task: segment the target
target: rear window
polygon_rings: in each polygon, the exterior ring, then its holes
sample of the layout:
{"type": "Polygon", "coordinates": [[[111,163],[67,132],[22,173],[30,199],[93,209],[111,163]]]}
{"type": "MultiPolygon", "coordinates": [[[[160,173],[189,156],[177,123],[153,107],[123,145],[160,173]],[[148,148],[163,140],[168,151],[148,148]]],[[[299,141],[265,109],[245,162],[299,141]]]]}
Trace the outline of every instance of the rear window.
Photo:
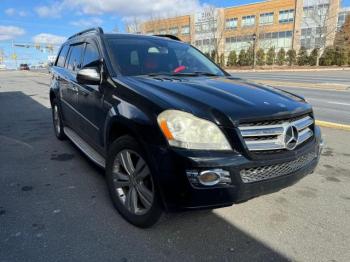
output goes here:
{"type": "Polygon", "coordinates": [[[64,67],[65,62],[69,47],[66,45],[64,46],[63,46],[59,54],[57,61],[56,66],[60,67],[64,67]]]}

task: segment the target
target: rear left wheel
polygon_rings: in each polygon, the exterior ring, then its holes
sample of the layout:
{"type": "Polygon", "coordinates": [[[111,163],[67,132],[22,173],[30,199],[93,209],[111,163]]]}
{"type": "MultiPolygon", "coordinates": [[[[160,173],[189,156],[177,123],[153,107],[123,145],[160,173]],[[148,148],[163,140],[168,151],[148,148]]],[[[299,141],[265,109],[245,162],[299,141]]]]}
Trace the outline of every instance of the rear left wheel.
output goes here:
{"type": "Polygon", "coordinates": [[[63,123],[61,117],[61,113],[59,105],[57,101],[57,99],[54,99],[52,103],[52,113],[53,125],[56,137],[60,140],[66,139],[65,138],[65,136],[63,128],[63,123]]]}

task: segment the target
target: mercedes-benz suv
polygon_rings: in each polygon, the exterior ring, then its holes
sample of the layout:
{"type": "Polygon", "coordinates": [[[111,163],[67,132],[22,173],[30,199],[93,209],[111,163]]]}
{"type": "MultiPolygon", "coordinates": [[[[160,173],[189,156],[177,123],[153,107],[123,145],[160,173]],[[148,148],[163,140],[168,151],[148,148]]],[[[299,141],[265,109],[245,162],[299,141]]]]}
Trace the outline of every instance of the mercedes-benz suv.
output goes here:
{"type": "Polygon", "coordinates": [[[113,204],[122,216],[131,223],[140,227],[149,227],[158,220],[163,210],[177,210],[224,207],[261,195],[277,191],[294,183],[314,170],[319,160],[321,139],[320,129],[315,125],[312,107],[302,97],[277,89],[248,82],[230,75],[194,47],[171,36],[150,36],[123,34],[105,34],[100,27],[81,32],[69,38],[61,47],[57,60],[51,70],[52,74],[50,97],[55,135],[60,139],[68,138],[95,163],[105,169],[107,184],[113,204]]]}

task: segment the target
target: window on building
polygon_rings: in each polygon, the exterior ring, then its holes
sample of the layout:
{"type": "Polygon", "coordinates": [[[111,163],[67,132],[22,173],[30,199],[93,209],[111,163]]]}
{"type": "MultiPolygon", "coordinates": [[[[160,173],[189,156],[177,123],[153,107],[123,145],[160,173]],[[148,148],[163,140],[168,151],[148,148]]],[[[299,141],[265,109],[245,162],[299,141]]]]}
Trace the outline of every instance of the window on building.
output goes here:
{"type": "Polygon", "coordinates": [[[255,24],[255,15],[249,15],[251,16],[246,16],[242,17],[242,26],[254,26],[255,24]]]}
{"type": "Polygon", "coordinates": [[[226,19],[225,26],[226,29],[234,29],[238,27],[238,19],[236,18],[229,18],[231,19],[226,19]]]}
{"type": "Polygon", "coordinates": [[[190,34],[190,26],[188,25],[184,26],[182,26],[181,30],[181,34],[186,35],[190,34]]]}
{"type": "Polygon", "coordinates": [[[292,10],[283,10],[279,12],[279,23],[289,23],[294,21],[294,9],[290,9],[292,10]]]}
{"type": "Polygon", "coordinates": [[[260,14],[260,18],[259,21],[260,25],[274,24],[273,23],[274,18],[274,14],[275,13],[272,12],[268,13],[260,14]]]}
{"type": "Polygon", "coordinates": [[[169,30],[170,34],[175,35],[177,35],[179,31],[178,27],[171,27],[169,30]]]}

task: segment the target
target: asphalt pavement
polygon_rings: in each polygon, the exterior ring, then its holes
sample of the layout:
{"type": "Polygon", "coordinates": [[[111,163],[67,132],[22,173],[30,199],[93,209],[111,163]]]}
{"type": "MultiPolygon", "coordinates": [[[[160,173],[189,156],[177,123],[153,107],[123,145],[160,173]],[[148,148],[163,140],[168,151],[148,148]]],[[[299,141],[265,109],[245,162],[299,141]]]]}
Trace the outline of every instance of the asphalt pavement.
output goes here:
{"type": "Polygon", "coordinates": [[[69,141],[59,141],[55,138],[51,122],[51,111],[48,99],[48,75],[28,72],[0,72],[0,261],[14,262],[21,261],[209,261],[350,261],[350,173],[349,132],[331,129],[323,129],[326,145],[319,165],[315,173],[308,176],[295,185],[274,194],[263,196],[235,206],[209,211],[200,211],[166,214],[156,226],[146,230],[138,229],[124,221],[113,208],[108,195],[102,170],[96,167],[69,141]]]}
{"type": "Polygon", "coordinates": [[[350,86],[350,70],[322,70],[320,71],[303,71],[293,72],[289,71],[263,72],[247,72],[241,71],[232,73],[232,75],[243,78],[247,79],[256,80],[268,80],[281,81],[301,83],[315,83],[344,84],[350,86]]]}
{"type": "Polygon", "coordinates": [[[327,88],[331,88],[334,84],[339,85],[350,86],[350,71],[348,70],[341,71],[293,72],[245,72],[233,73],[231,74],[251,81],[261,82],[264,83],[264,81],[278,81],[279,83],[278,88],[301,95],[307,99],[313,106],[316,118],[319,120],[350,125],[350,90],[327,90],[327,88]],[[324,84],[324,88],[310,88],[310,84],[324,84]],[[292,82],[295,83],[297,87],[290,86],[292,82]],[[286,87],[280,84],[286,81],[286,87]],[[304,83],[307,87],[303,87],[304,83]]]}

